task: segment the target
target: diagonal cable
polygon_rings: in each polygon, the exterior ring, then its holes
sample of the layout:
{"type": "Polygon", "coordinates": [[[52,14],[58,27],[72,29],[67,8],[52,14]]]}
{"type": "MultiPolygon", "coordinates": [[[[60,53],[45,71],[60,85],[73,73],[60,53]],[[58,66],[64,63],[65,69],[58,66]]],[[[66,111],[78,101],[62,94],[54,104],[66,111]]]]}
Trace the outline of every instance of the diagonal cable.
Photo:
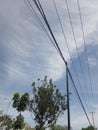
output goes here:
{"type": "MultiPolygon", "coordinates": [[[[66,0],[65,1],[66,5],[69,18],[72,31],[73,37],[75,44],[78,58],[81,70],[84,83],[86,84],[86,87],[84,88],[86,88],[88,100],[89,100],[88,87],[87,88],[86,80],[84,76],[84,72],[82,66],[79,53],[77,41],[75,37],[75,34],[72,21],[71,16],[69,9],[68,1],[66,0]]],[[[92,106],[91,103],[90,105],[92,106]]]]}
{"type": "MultiPolygon", "coordinates": [[[[64,56],[63,56],[63,54],[60,48],[59,48],[59,46],[52,31],[51,27],[50,26],[48,22],[45,13],[44,13],[44,17],[42,16],[45,21],[45,22],[49,30],[50,34],[52,35],[52,37],[58,49],[59,53],[59,54],[61,57],[65,64],[65,66],[67,66],[67,62],[65,60],[64,56]],[[45,19],[44,18],[45,17],[45,19]]],[[[88,120],[89,122],[91,124],[89,119],[88,117],[84,105],[82,106],[84,111],[85,110],[85,113],[88,120]]],[[[71,78],[74,84],[75,85],[74,81],[73,80],[72,75],[71,78]]],[[[44,12],[42,6],[41,6],[42,12],[44,12]]],[[[69,74],[71,74],[68,68],[68,69],[69,74]]],[[[81,100],[81,102],[83,101],[81,100]]],[[[40,13],[40,10],[39,10],[40,13]]],[[[41,4],[40,4],[41,5],[41,4]]],[[[80,97],[80,96],[79,96],[80,97]]],[[[81,98],[80,98],[81,99],[81,98]]],[[[82,103],[83,104],[83,103],[82,103]]]]}
{"type": "Polygon", "coordinates": [[[33,7],[30,1],[28,0],[24,0],[25,4],[26,4],[33,15],[37,21],[41,26],[43,30],[46,34],[50,40],[57,51],[58,51],[57,48],[54,43],[52,39],[46,29],[44,25],[36,12],[33,7]],[[27,2],[26,3],[26,1],[27,1],[27,2]]]}
{"type": "Polygon", "coordinates": [[[78,97],[81,104],[83,110],[90,125],[91,126],[92,126],[91,122],[88,116],[85,108],[79,94],[77,88],[75,84],[72,76],[68,68],[68,72],[71,79],[73,83],[75,91],[76,91],[78,97]]]}
{"type": "MultiPolygon", "coordinates": [[[[88,56],[87,52],[86,43],[85,37],[84,28],[82,20],[82,16],[80,7],[80,3],[79,0],[77,0],[78,10],[79,10],[80,22],[82,31],[82,35],[84,43],[85,54],[86,54],[87,65],[89,78],[91,91],[92,95],[92,102],[94,102],[94,98],[93,89],[91,78],[90,69],[88,60],[88,56]]],[[[94,105],[93,103],[92,105],[94,105]]]]}
{"type": "MultiPolygon", "coordinates": [[[[53,0],[53,2],[57,15],[61,28],[64,38],[68,51],[70,58],[71,59],[74,70],[75,74],[77,78],[78,83],[80,87],[82,94],[83,92],[83,90],[79,79],[78,76],[74,62],[72,57],[71,54],[67,40],[66,35],[64,31],[64,29],[60,18],[58,10],[56,5],[55,0],[53,0]]],[[[86,99],[85,94],[84,96],[83,96],[86,101],[86,99]]]]}

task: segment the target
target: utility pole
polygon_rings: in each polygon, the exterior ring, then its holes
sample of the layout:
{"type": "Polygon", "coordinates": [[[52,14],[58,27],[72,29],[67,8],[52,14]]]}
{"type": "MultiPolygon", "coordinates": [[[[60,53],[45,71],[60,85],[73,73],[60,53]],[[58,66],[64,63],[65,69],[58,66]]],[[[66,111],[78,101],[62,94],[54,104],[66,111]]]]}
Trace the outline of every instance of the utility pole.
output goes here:
{"type": "Polygon", "coordinates": [[[69,97],[69,88],[68,75],[68,66],[66,61],[66,84],[67,96],[67,112],[68,124],[68,130],[70,130],[71,126],[70,128],[70,110],[69,97]]]}
{"type": "Polygon", "coordinates": [[[96,112],[90,112],[92,115],[93,126],[95,130],[95,125],[94,114],[96,112]]]}

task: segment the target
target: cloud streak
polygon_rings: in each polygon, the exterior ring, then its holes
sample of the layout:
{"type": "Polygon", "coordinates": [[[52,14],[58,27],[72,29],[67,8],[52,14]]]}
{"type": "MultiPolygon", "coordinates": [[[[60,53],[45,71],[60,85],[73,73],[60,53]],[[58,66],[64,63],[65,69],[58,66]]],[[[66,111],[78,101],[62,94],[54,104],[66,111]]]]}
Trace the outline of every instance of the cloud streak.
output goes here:
{"type": "MultiPolygon", "coordinates": [[[[61,80],[65,75],[65,67],[63,62],[59,55],[56,51],[54,47],[51,42],[43,31],[41,27],[25,4],[23,0],[22,1],[16,0],[15,1],[11,0],[6,4],[6,0],[2,0],[4,1],[0,1],[0,78],[1,88],[0,95],[4,94],[4,95],[10,96],[13,92],[18,91],[24,92],[26,90],[30,91],[30,88],[25,86],[29,86],[33,79],[34,80],[39,77],[40,78],[46,75],[51,78],[56,82],[61,80]],[[6,88],[8,90],[5,92],[6,88]],[[22,86],[21,88],[18,86],[22,86]]],[[[97,29],[98,25],[98,19],[97,14],[98,10],[97,5],[98,5],[98,1],[96,0],[92,2],[92,0],[80,0],[80,4],[84,28],[85,37],[89,63],[92,74],[92,78],[96,84],[93,85],[97,86],[97,80],[93,75],[98,75],[92,71],[97,72],[98,69],[97,64],[97,60],[98,36],[97,38],[98,33],[97,29]]],[[[72,71],[72,62],[69,55],[68,51],[60,26],[53,4],[52,0],[48,1],[43,0],[41,2],[43,6],[48,19],[50,25],[53,30],[54,34],[63,53],[66,60],[69,64],[72,71]]],[[[61,20],[66,36],[71,54],[77,70],[80,81],[82,82],[80,69],[78,63],[76,48],[73,37],[69,19],[68,14],[66,8],[65,1],[63,0],[62,1],[56,0],[56,4],[58,9],[61,20]]],[[[85,54],[81,28],[80,23],[78,8],[75,0],[69,0],[68,3],[71,15],[73,25],[80,55],[82,61],[82,65],[85,66],[87,62],[84,56],[85,54]]],[[[77,122],[72,123],[79,127],[80,123],[78,126],[77,122]]],[[[89,75],[85,70],[85,76],[89,75]]],[[[93,88],[97,93],[97,87],[93,88]]],[[[82,118],[82,113],[80,117],[82,118]]]]}

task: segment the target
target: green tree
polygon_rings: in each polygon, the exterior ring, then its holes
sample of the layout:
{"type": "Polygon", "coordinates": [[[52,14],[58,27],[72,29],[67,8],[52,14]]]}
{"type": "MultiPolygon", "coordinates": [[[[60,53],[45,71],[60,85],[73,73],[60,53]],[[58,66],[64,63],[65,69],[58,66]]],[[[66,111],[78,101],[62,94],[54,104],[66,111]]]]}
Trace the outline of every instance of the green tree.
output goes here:
{"type": "Polygon", "coordinates": [[[13,106],[12,104],[13,108],[17,108],[16,109],[19,113],[19,114],[16,118],[13,123],[13,126],[14,130],[21,129],[25,126],[24,119],[24,118],[21,113],[22,112],[28,109],[29,102],[30,98],[29,100],[29,95],[30,94],[26,93],[20,96],[20,94],[19,93],[15,93],[12,100],[13,100],[13,106]]]}
{"type": "Polygon", "coordinates": [[[88,126],[87,128],[82,128],[82,130],[94,130],[96,129],[92,126],[88,126]]]}
{"type": "Polygon", "coordinates": [[[26,93],[20,96],[20,94],[19,93],[15,93],[12,100],[13,100],[13,108],[16,108],[17,111],[21,113],[22,112],[26,110],[27,110],[27,109],[29,102],[29,95],[30,94],[26,93]]]}
{"type": "Polygon", "coordinates": [[[25,125],[24,121],[24,117],[20,114],[15,118],[17,119],[13,121],[13,129],[15,130],[19,129],[22,130],[23,129],[25,125]]]}
{"type": "Polygon", "coordinates": [[[64,114],[62,113],[67,109],[67,105],[65,100],[65,96],[63,96],[59,90],[60,89],[56,89],[56,87],[53,83],[51,78],[48,82],[47,80],[47,76],[45,76],[44,80],[42,80],[38,79],[38,84],[37,84],[34,82],[32,83],[33,91],[32,90],[33,94],[33,98],[30,103],[30,110],[33,111],[34,115],[35,115],[35,119],[34,119],[37,124],[36,126],[36,130],[43,130],[48,127],[49,127],[54,124],[55,124],[60,114],[64,114]]]}
{"type": "Polygon", "coordinates": [[[50,127],[50,130],[67,130],[67,126],[55,125],[54,125],[50,127]]]}
{"type": "Polygon", "coordinates": [[[3,129],[1,128],[5,127],[5,130],[8,130],[12,128],[13,121],[12,120],[10,116],[6,115],[1,115],[0,118],[0,128],[3,129]]]}

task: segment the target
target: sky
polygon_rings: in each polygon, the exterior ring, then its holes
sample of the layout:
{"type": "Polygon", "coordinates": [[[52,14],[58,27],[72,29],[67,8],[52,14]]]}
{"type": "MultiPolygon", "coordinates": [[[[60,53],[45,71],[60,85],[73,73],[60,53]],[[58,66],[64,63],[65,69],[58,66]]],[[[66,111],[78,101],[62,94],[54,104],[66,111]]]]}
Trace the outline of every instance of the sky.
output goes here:
{"type": "MultiPolygon", "coordinates": [[[[0,0],[0,100],[0,109],[4,109],[4,112],[14,117],[18,114],[9,104],[15,92],[18,92],[22,94],[26,92],[32,93],[31,83],[39,78],[43,79],[43,77],[47,75],[49,79],[52,78],[54,82],[63,94],[67,93],[66,92],[66,68],[64,63],[51,42],[34,16],[24,1],[25,0],[0,0]]],[[[53,2],[53,0],[44,0],[40,1],[45,12],[49,23],[55,36],[59,46],[63,54],[65,59],[68,63],[68,66],[72,75],[78,91],[85,107],[88,115],[92,123],[92,117],[90,112],[95,111],[95,124],[98,128],[98,116],[97,118],[98,110],[98,101],[97,103],[98,93],[97,81],[98,73],[98,59],[97,61],[98,53],[98,7],[98,0],[91,1],[93,0],[79,0],[81,12],[83,27],[85,38],[85,45],[84,47],[83,35],[81,27],[81,23],[79,15],[79,10],[77,4],[77,0],[68,0],[68,4],[71,18],[76,41],[79,54],[79,58],[78,57],[76,46],[74,40],[69,18],[66,5],[65,0],[55,0],[55,1],[63,28],[65,33],[71,56],[71,58],[69,54],[61,28],[56,12],[53,2]],[[89,78],[89,73],[90,72],[91,84],[89,78]],[[88,60],[85,58],[87,53],[88,60]],[[87,52],[88,53],[84,52],[86,47],[87,52]],[[89,65],[89,72],[88,73],[88,65],[89,65]],[[80,65],[79,59],[80,59],[81,63],[80,65]],[[82,65],[82,70],[80,69],[82,65]],[[91,93],[93,89],[93,94],[91,93]]],[[[71,125],[73,129],[81,130],[81,128],[89,125],[75,92],[73,85],[69,78],[69,85],[71,94],[70,97],[71,125]]],[[[35,123],[31,118],[29,113],[25,111],[24,115],[26,121],[34,127],[35,123]]],[[[67,114],[65,111],[65,114],[59,118],[58,123],[63,125],[67,124],[67,114]]],[[[42,22],[44,22],[37,10],[33,2],[32,3],[33,7],[38,14],[42,22]]]]}

